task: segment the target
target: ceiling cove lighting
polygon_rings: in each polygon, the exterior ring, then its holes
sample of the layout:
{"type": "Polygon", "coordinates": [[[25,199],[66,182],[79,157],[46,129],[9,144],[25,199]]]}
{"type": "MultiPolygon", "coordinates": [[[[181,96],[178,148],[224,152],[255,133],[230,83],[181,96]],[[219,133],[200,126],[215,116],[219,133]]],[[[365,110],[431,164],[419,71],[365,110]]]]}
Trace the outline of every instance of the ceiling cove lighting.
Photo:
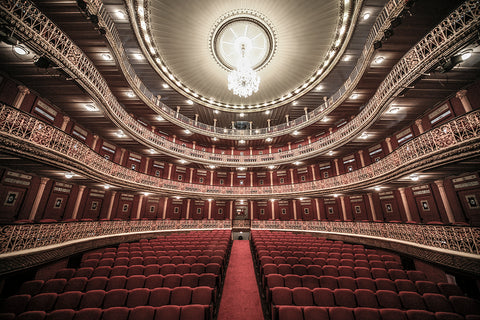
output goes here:
{"type": "Polygon", "coordinates": [[[71,179],[74,175],[74,173],[72,172],[68,172],[64,173],[65,178],[67,179],[71,179]]]}
{"type": "Polygon", "coordinates": [[[93,112],[98,111],[98,108],[93,104],[86,104],[85,107],[86,110],[89,111],[93,112]]]}
{"type": "Polygon", "coordinates": [[[413,181],[417,181],[419,180],[419,176],[416,174],[411,174],[409,177],[409,179],[413,181]]]}
{"type": "Polygon", "coordinates": [[[30,52],[22,45],[15,45],[13,48],[13,50],[16,54],[21,55],[26,55],[30,52]]]}

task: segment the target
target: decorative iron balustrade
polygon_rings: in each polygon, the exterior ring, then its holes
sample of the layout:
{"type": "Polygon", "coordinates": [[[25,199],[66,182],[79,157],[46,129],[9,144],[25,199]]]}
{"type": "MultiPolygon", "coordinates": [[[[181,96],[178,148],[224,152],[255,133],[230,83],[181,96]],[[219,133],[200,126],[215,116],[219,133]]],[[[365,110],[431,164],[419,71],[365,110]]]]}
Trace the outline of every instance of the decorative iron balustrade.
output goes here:
{"type": "Polygon", "coordinates": [[[347,191],[374,185],[380,181],[389,181],[411,172],[478,155],[480,154],[480,109],[458,117],[407,142],[379,161],[351,172],[325,179],[288,185],[246,187],[213,186],[188,183],[160,178],[135,171],[117,164],[105,158],[80,141],[51,125],[17,109],[4,105],[0,105],[0,150],[22,155],[69,170],[79,170],[84,176],[116,186],[132,188],[138,191],[158,192],[164,194],[194,196],[213,196],[218,199],[241,197],[257,198],[284,197],[295,197],[300,193],[304,195],[316,195],[347,191]]]}
{"type": "Polygon", "coordinates": [[[308,231],[345,234],[361,236],[368,236],[407,242],[414,244],[469,254],[480,255],[480,227],[436,225],[389,223],[363,222],[338,222],[316,221],[269,221],[254,220],[252,222],[251,229],[281,230],[295,231],[308,231]]]}
{"type": "MultiPolygon", "coordinates": [[[[115,56],[129,83],[136,93],[150,108],[158,113],[168,121],[197,133],[224,139],[238,140],[243,139],[250,140],[263,139],[292,133],[318,121],[339,106],[351,93],[360,80],[364,72],[369,65],[374,52],[373,43],[382,39],[385,29],[390,27],[392,20],[399,16],[406,5],[406,1],[391,0],[386,4],[377,18],[367,38],[366,43],[354,68],[345,83],[324,103],[308,113],[294,120],[271,127],[245,130],[216,127],[193,120],[177,112],[159,101],[155,95],[145,86],[136,73],[128,60],[123,44],[113,21],[104,6],[102,0],[89,0],[89,10],[97,14],[100,19],[100,23],[107,31],[106,35],[115,56]]],[[[133,2],[128,2],[127,6],[134,21],[134,14],[133,2]]],[[[139,34],[137,26],[133,25],[132,27],[138,38],[139,34]]],[[[156,64],[150,60],[151,65],[156,69],[156,64]]],[[[245,109],[245,113],[253,110],[245,109]]],[[[225,111],[232,111],[226,108],[225,111]]],[[[255,109],[259,111],[264,109],[255,109]]]]}
{"type": "Polygon", "coordinates": [[[58,245],[77,240],[85,240],[89,238],[119,235],[123,234],[132,233],[163,231],[174,231],[204,229],[231,229],[231,221],[227,220],[139,220],[137,221],[125,220],[123,221],[105,221],[52,223],[46,224],[24,224],[18,225],[14,224],[0,225],[1,230],[0,237],[0,255],[24,250],[33,249],[54,245],[58,245]]]}
{"type": "Polygon", "coordinates": [[[476,0],[468,0],[452,13],[407,53],[384,80],[375,94],[362,111],[351,121],[329,136],[300,148],[266,155],[225,155],[195,150],[170,141],[161,136],[150,131],[127,113],[115,98],[104,79],[92,63],[74,43],[30,2],[17,0],[1,0],[0,5],[0,14],[7,22],[23,32],[18,35],[29,39],[29,44],[36,47],[37,51],[45,53],[80,83],[104,109],[114,123],[132,135],[134,139],[150,147],[172,155],[198,162],[214,164],[220,166],[263,166],[290,162],[300,159],[309,158],[346,143],[374,122],[381,114],[395,94],[414,81],[425,71],[435,65],[438,58],[452,53],[476,36],[480,6],[476,0]]]}

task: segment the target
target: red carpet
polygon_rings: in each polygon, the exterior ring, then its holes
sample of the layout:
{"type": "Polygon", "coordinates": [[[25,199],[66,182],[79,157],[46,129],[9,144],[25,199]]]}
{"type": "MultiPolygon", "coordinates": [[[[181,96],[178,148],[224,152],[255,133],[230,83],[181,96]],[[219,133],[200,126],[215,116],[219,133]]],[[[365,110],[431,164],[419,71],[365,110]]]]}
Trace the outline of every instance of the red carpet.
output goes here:
{"type": "Polygon", "coordinates": [[[233,243],[222,294],[218,316],[217,320],[264,320],[258,288],[255,276],[253,262],[250,249],[249,240],[235,240],[233,243]]]}

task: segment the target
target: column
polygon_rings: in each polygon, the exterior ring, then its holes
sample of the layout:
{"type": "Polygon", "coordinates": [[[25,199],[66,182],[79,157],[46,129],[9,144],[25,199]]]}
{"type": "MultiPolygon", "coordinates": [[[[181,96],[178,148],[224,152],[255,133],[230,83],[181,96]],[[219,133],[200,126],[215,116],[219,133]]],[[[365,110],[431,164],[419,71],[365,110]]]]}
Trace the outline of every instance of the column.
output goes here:
{"type": "Polygon", "coordinates": [[[270,145],[268,146],[269,152],[270,155],[272,152],[272,146],[270,145]]]}
{"type": "Polygon", "coordinates": [[[293,203],[293,208],[294,220],[297,220],[297,210],[296,201],[294,198],[293,203]]]}
{"type": "Polygon", "coordinates": [[[457,92],[456,97],[460,100],[465,111],[465,112],[469,112],[473,109],[472,108],[471,104],[467,96],[467,90],[461,90],[457,92]]]}
{"type": "Polygon", "coordinates": [[[285,115],[287,127],[289,124],[289,115],[287,114],[285,115]]]}
{"type": "Polygon", "coordinates": [[[377,218],[374,205],[373,200],[373,194],[371,193],[366,194],[368,195],[369,203],[371,210],[372,215],[372,219],[373,221],[377,220],[377,218]]]}
{"type": "Polygon", "coordinates": [[[267,119],[268,130],[269,128],[270,130],[271,123],[271,119],[267,119]]]}
{"type": "Polygon", "coordinates": [[[186,214],[186,218],[188,221],[190,214],[190,209],[191,199],[187,199],[187,203],[186,214]]]}
{"type": "Polygon", "coordinates": [[[308,139],[308,143],[311,144],[312,143],[311,138],[311,136],[308,136],[307,139],[308,139]]]}
{"type": "Polygon", "coordinates": [[[231,128],[232,130],[235,129],[235,122],[233,121],[231,121],[231,128]]]}
{"type": "Polygon", "coordinates": [[[294,172],[293,174],[294,169],[292,168],[289,169],[290,173],[291,183],[293,186],[294,182],[294,172]]]}
{"type": "Polygon", "coordinates": [[[86,186],[81,185],[80,184],[79,189],[75,203],[74,208],[71,219],[76,219],[78,214],[78,212],[83,195],[86,186]]]}
{"type": "Polygon", "coordinates": [[[364,167],[365,165],[364,155],[364,151],[363,150],[359,150],[358,152],[359,154],[361,166],[364,167]]]}
{"type": "Polygon", "coordinates": [[[342,210],[343,218],[344,221],[348,220],[347,218],[346,209],[345,200],[345,196],[341,196],[340,198],[341,202],[341,206],[342,210]]]}
{"type": "Polygon", "coordinates": [[[420,134],[424,133],[424,129],[422,123],[422,119],[417,119],[415,122],[416,125],[418,129],[420,134]]]}
{"type": "Polygon", "coordinates": [[[93,137],[93,140],[91,149],[95,151],[96,147],[98,142],[99,136],[95,134],[93,137]]]}
{"type": "Polygon", "coordinates": [[[230,186],[233,187],[234,177],[234,172],[230,172],[230,186]]]}
{"type": "Polygon", "coordinates": [[[40,185],[39,185],[35,199],[30,212],[29,219],[30,220],[35,220],[39,205],[43,195],[46,185],[46,183],[51,179],[44,177],[42,177],[40,181],[40,185]]]}
{"type": "Polygon", "coordinates": [[[252,221],[254,217],[253,216],[253,210],[254,212],[253,207],[253,201],[251,200],[249,201],[250,205],[250,208],[248,217],[249,217],[252,221]]]}
{"type": "Polygon", "coordinates": [[[151,159],[152,158],[146,158],[145,166],[144,171],[145,174],[149,173],[148,172],[149,167],[151,159]]]}
{"type": "Polygon", "coordinates": [[[339,159],[334,159],[336,174],[336,175],[340,175],[338,160],[339,159]]]}
{"type": "Polygon", "coordinates": [[[110,201],[109,204],[108,208],[107,215],[106,219],[109,220],[111,219],[112,212],[115,198],[117,192],[115,191],[111,191],[110,201]]]}
{"type": "Polygon", "coordinates": [[[212,205],[212,200],[208,200],[208,218],[210,221],[211,217],[212,205]]]}
{"type": "Polygon", "coordinates": [[[164,221],[166,218],[166,214],[168,202],[168,197],[165,197],[164,200],[163,212],[163,216],[162,217],[164,221]]]}
{"type": "Polygon", "coordinates": [[[176,117],[178,117],[180,110],[180,106],[177,106],[176,109],[176,117]]]}
{"type": "Polygon", "coordinates": [[[320,213],[320,209],[319,205],[318,198],[315,198],[315,202],[317,214],[317,220],[319,221],[321,220],[320,213]]]}
{"type": "Polygon", "coordinates": [[[313,181],[317,181],[316,180],[315,165],[310,165],[312,174],[313,181]]]}
{"type": "Polygon", "coordinates": [[[444,205],[448,219],[449,223],[454,223],[456,222],[454,217],[453,212],[448,199],[444,186],[444,184],[443,180],[438,180],[434,181],[437,186],[439,190],[443,205],[444,205]]]}
{"type": "Polygon", "coordinates": [[[123,165],[124,156],[126,151],[126,149],[122,148],[121,149],[121,154],[119,162],[120,165],[123,165]]]}
{"type": "Polygon", "coordinates": [[[304,107],[304,109],[306,120],[308,120],[308,107],[304,107]]]}
{"type": "Polygon", "coordinates": [[[190,172],[189,183],[192,183],[193,181],[193,174],[194,168],[189,168],[190,172]]]}
{"type": "Polygon", "coordinates": [[[249,172],[250,176],[250,187],[253,187],[253,172],[249,172]]]}
{"type": "Polygon", "coordinates": [[[388,151],[390,154],[393,150],[391,143],[391,138],[389,137],[388,136],[385,140],[387,144],[388,151]]]}
{"type": "Polygon", "coordinates": [[[212,171],[214,170],[210,171],[210,185],[213,185],[214,177],[214,171],[212,171]]]}
{"type": "Polygon", "coordinates": [[[199,114],[195,114],[195,125],[197,125],[198,121],[199,114]]]}
{"type": "Polygon", "coordinates": [[[214,122],[213,127],[215,128],[217,123],[217,119],[215,117],[213,120],[214,122]]]}
{"type": "Polygon", "coordinates": [[[250,156],[254,155],[253,154],[253,147],[250,146],[249,148],[250,152],[250,156]]]}
{"type": "Polygon", "coordinates": [[[70,117],[66,116],[63,116],[63,121],[60,129],[63,131],[65,131],[66,128],[70,120],[70,117]]]}
{"type": "Polygon", "coordinates": [[[412,221],[412,219],[410,209],[408,205],[408,203],[405,192],[405,188],[401,188],[397,189],[399,190],[401,197],[403,205],[404,206],[406,215],[407,221],[412,221]]]}
{"type": "Polygon", "coordinates": [[[195,150],[196,148],[196,141],[193,141],[192,144],[192,149],[195,150]]]}
{"type": "Polygon", "coordinates": [[[231,154],[233,157],[234,153],[234,149],[236,148],[232,147],[231,148],[231,154]]]}
{"type": "Polygon", "coordinates": [[[141,211],[143,203],[143,201],[145,197],[144,193],[143,195],[142,193],[139,198],[139,199],[136,215],[136,219],[140,219],[141,211]]]}
{"type": "Polygon", "coordinates": [[[175,143],[176,141],[176,135],[172,135],[172,142],[175,143]]]}
{"type": "Polygon", "coordinates": [[[273,171],[270,171],[270,185],[273,186],[273,171]]]}
{"type": "Polygon", "coordinates": [[[213,145],[212,144],[212,149],[211,153],[213,153],[214,155],[215,151],[215,147],[217,146],[213,145]]]}
{"type": "Polygon", "coordinates": [[[287,142],[288,148],[288,150],[291,150],[291,142],[287,142]]]}
{"type": "Polygon", "coordinates": [[[29,89],[26,87],[22,85],[17,86],[18,91],[19,90],[14,100],[13,105],[15,108],[20,109],[22,103],[26,95],[30,93],[29,89]]]}
{"type": "Polygon", "coordinates": [[[229,203],[229,212],[230,220],[234,219],[233,218],[233,200],[230,200],[229,203]]]}
{"type": "Polygon", "coordinates": [[[171,178],[173,164],[171,163],[168,164],[169,166],[167,178],[169,181],[171,178]]]}
{"type": "Polygon", "coordinates": [[[275,209],[274,202],[276,201],[272,200],[270,201],[271,203],[272,219],[273,220],[275,220],[275,209]]]}

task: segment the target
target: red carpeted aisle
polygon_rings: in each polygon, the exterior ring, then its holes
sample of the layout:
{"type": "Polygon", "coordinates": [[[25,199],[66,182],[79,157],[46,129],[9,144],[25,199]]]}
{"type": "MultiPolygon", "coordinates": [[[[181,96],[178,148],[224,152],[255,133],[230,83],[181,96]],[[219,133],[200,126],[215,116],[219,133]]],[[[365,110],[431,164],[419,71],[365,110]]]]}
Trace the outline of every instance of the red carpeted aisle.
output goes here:
{"type": "Polygon", "coordinates": [[[235,240],[233,243],[222,294],[218,316],[217,320],[264,320],[263,313],[255,275],[252,257],[248,240],[235,240]]]}

